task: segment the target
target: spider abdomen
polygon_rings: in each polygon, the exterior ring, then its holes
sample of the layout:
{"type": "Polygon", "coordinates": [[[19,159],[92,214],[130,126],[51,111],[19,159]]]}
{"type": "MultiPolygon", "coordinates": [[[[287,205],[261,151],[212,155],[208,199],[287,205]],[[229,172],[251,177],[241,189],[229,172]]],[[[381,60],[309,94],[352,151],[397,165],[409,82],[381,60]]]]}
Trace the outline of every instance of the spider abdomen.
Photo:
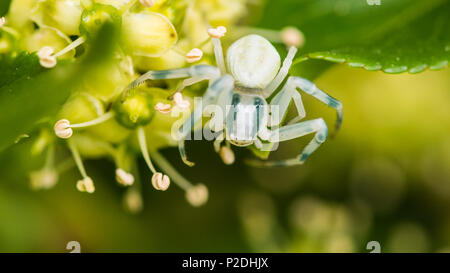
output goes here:
{"type": "Polygon", "coordinates": [[[237,146],[247,146],[253,143],[256,138],[261,126],[264,126],[264,118],[266,106],[266,103],[264,99],[258,95],[245,94],[236,91],[233,95],[230,112],[228,114],[226,123],[227,139],[233,144],[237,146]]]}
{"type": "Polygon", "coordinates": [[[227,63],[228,69],[238,84],[250,88],[264,88],[274,79],[278,72],[280,67],[280,57],[277,51],[269,41],[258,35],[248,35],[238,40],[231,45],[227,52],[227,63]]]}

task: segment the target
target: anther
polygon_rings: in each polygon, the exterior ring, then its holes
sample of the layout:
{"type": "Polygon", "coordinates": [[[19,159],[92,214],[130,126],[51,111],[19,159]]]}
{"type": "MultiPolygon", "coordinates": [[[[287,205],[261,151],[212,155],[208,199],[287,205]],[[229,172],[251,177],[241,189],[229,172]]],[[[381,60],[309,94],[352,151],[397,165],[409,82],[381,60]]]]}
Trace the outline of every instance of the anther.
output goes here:
{"type": "Polygon", "coordinates": [[[66,119],[61,119],[55,123],[54,128],[55,134],[60,138],[67,139],[71,137],[73,133],[73,131],[70,127],[70,122],[66,119]]]}
{"type": "Polygon", "coordinates": [[[219,152],[219,154],[222,160],[226,165],[230,165],[234,163],[235,159],[234,153],[233,152],[230,147],[226,146],[222,146],[219,152]]]}
{"type": "Polygon", "coordinates": [[[73,128],[83,128],[100,124],[108,120],[113,117],[114,113],[111,111],[108,112],[94,119],[89,121],[76,124],[72,124],[66,119],[62,119],[55,123],[54,128],[55,133],[58,137],[66,139],[71,137],[73,133],[72,127],[73,128]]]}
{"type": "Polygon", "coordinates": [[[155,2],[154,0],[141,0],[139,1],[143,6],[147,7],[151,7],[154,6],[155,2]]]}
{"type": "Polygon", "coordinates": [[[170,178],[166,175],[161,174],[163,173],[158,172],[156,173],[154,173],[152,177],[152,184],[155,189],[158,190],[164,191],[167,190],[170,185],[170,178]]]}
{"type": "Polygon", "coordinates": [[[142,198],[140,194],[137,190],[131,189],[125,193],[123,201],[124,203],[125,208],[132,213],[138,213],[142,210],[143,206],[143,202],[142,198]]]}
{"type": "Polygon", "coordinates": [[[173,98],[176,105],[177,106],[182,109],[186,109],[190,107],[190,102],[188,100],[184,100],[182,94],[179,92],[178,92],[174,94],[173,98]]]}
{"type": "Polygon", "coordinates": [[[94,184],[91,178],[87,176],[86,177],[78,181],[76,185],[77,189],[81,192],[84,192],[93,193],[95,190],[94,184]]]}
{"type": "Polygon", "coordinates": [[[281,39],[284,44],[289,47],[293,46],[298,47],[302,46],[304,42],[304,37],[303,33],[296,28],[294,27],[287,27],[282,30],[281,35],[281,39]]]}
{"type": "Polygon", "coordinates": [[[226,27],[222,26],[220,26],[216,28],[212,28],[208,29],[208,35],[212,38],[220,38],[224,36],[227,31],[226,27]]]}
{"type": "Polygon", "coordinates": [[[202,184],[198,184],[194,186],[193,186],[187,190],[186,194],[186,198],[189,203],[194,207],[198,207],[206,203],[208,199],[208,190],[206,186],[202,184]]]}
{"type": "Polygon", "coordinates": [[[134,176],[120,168],[118,168],[115,173],[117,182],[125,186],[129,186],[133,184],[134,182],[134,176]]]}
{"type": "Polygon", "coordinates": [[[40,65],[46,68],[53,68],[57,63],[56,57],[52,56],[53,52],[54,54],[54,50],[53,48],[48,46],[44,46],[38,51],[37,55],[39,58],[40,65]]]}
{"type": "Polygon", "coordinates": [[[171,112],[171,106],[170,104],[166,104],[159,102],[155,105],[154,109],[159,112],[163,114],[167,114],[171,112]]]}
{"type": "Polygon", "coordinates": [[[58,180],[58,174],[55,169],[50,169],[44,168],[44,169],[37,171],[31,172],[30,177],[30,183],[32,188],[35,189],[47,189],[51,188],[55,185],[58,180]]]}
{"type": "Polygon", "coordinates": [[[186,54],[186,62],[191,63],[193,63],[199,61],[202,57],[203,55],[203,51],[197,48],[194,48],[186,54]]]}
{"type": "Polygon", "coordinates": [[[6,18],[4,17],[0,17],[0,27],[3,27],[6,23],[6,18]]]}

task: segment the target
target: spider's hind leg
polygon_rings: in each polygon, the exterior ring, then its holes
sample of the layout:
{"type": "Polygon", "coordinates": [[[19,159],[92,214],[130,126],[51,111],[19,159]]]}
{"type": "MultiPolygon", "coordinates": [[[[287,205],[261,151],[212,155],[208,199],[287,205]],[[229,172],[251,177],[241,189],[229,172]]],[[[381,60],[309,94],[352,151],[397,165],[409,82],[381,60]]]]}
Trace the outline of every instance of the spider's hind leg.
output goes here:
{"type": "Polygon", "coordinates": [[[327,139],[328,129],[326,124],[323,119],[320,118],[299,123],[284,126],[273,132],[269,140],[271,142],[278,142],[285,141],[301,137],[311,133],[315,133],[314,137],[297,157],[290,159],[275,161],[248,160],[246,161],[249,165],[257,167],[269,167],[302,165],[310,155],[327,139]]]}

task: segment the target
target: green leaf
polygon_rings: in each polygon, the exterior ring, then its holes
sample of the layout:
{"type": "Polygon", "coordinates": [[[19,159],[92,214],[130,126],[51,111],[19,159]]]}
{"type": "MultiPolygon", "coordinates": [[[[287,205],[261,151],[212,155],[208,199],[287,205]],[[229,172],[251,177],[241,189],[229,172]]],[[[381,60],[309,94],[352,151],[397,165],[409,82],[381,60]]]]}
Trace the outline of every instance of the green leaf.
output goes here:
{"type": "Polygon", "coordinates": [[[6,14],[9,8],[10,2],[12,1],[8,0],[1,0],[0,3],[0,16],[2,16],[6,14]]]}
{"type": "Polygon", "coordinates": [[[308,62],[300,63],[306,57],[334,62],[346,62],[353,67],[363,67],[370,70],[382,70],[389,73],[396,73],[407,71],[414,73],[419,72],[428,67],[435,69],[441,68],[447,64],[449,56],[450,37],[449,33],[450,27],[448,17],[450,10],[448,0],[380,0],[380,5],[368,5],[369,1],[359,0],[286,0],[282,1],[269,1],[261,26],[275,28],[281,28],[287,25],[293,25],[302,30],[306,38],[305,46],[300,51],[301,56],[297,61],[297,65],[294,69],[294,74],[301,73],[308,71],[308,62]],[[282,20],[271,20],[274,18],[282,18],[282,20]]]}
{"type": "Polygon", "coordinates": [[[0,86],[2,87],[10,84],[17,81],[31,77],[39,73],[45,71],[39,63],[38,57],[34,54],[29,54],[25,52],[21,52],[17,57],[13,57],[9,55],[3,57],[0,62],[0,86]]]}
{"type": "Polygon", "coordinates": [[[72,91],[93,68],[99,65],[110,56],[113,47],[116,30],[110,25],[105,25],[99,33],[97,38],[93,42],[90,50],[86,55],[81,62],[73,63],[61,62],[56,68],[49,70],[45,70],[40,67],[38,59],[35,54],[22,54],[13,60],[5,58],[0,61],[1,72],[0,87],[0,126],[1,130],[0,139],[0,150],[12,144],[18,135],[29,133],[32,130],[35,124],[40,120],[55,113],[64,102],[72,91]]]}
{"type": "Polygon", "coordinates": [[[373,42],[365,44],[356,44],[332,50],[311,53],[307,55],[309,58],[322,59],[335,62],[344,62],[353,67],[363,67],[368,70],[381,70],[387,73],[399,73],[407,71],[411,73],[418,73],[423,71],[427,68],[434,70],[440,69],[446,66],[450,58],[450,21],[448,17],[450,13],[450,1],[442,5],[438,6],[427,14],[418,18],[406,26],[392,29],[392,32],[373,42]]]}

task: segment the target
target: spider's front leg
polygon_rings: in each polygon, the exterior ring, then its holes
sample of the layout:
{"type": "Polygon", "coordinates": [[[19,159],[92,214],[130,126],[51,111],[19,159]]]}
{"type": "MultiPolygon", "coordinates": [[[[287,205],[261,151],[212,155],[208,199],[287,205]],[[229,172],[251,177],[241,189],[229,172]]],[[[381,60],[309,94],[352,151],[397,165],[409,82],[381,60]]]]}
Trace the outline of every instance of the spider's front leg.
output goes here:
{"type": "MultiPolygon", "coordinates": [[[[202,75],[194,76],[190,78],[183,80],[181,84],[177,87],[175,92],[171,95],[170,95],[168,99],[172,99],[174,94],[178,92],[182,92],[185,88],[192,85],[205,80],[208,80],[210,84],[221,75],[225,75],[226,71],[225,62],[220,37],[211,36],[210,33],[212,43],[213,45],[215,58],[218,69],[221,72],[213,75],[202,75]]],[[[213,30],[216,31],[218,30],[213,30]]]]}
{"type": "Polygon", "coordinates": [[[203,96],[201,106],[195,107],[193,111],[189,117],[185,122],[179,129],[179,138],[178,144],[180,155],[184,163],[190,166],[194,166],[194,163],[189,161],[186,156],[184,143],[186,138],[191,131],[197,122],[201,121],[204,110],[206,106],[216,103],[223,110],[222,106],[230,104],[231,99],[234,87],[234,79],[229,75],[224,75],[212,83],[203,96]]]}
{"type": "Polygon", "coordinates": [[[123,92],[122,97],[123,101],[128,95],[129,91],[137,87],[142,84],[148,80],[169,79],[186,78],[190,78],[183,81],[181,85],[182,89],[186,86],[194,84],[200,81],[208,79],[210,80],[214,80],[220,77],[220,70],[216,67],[209,65],[196,65],[190,67],[184,68],[165,70],[153,71],[149,71],[142,75],[127,86],[123,92]]]}
{"type": "MultiPolygon", "coordinates": [[[[289,77],[287,83],[277,95],[270,102],[271,106],[278,106],[278,117],[272,113],[272,119],[268,126],[278,126],[282,121],[287,111],[290,101],[293,100],[298,111],[298,116],[292,120],[298,121],[305,117],[305,112],[300,94],[297,91],[298,88],[337,110],[337,120],[335,133],[339,130],[343,117],[343,112],[342,105],[339,101],[335,99],[316,87],[313,83],[305,79],[298,77],[289,77]]],[[[301,137],[311,133],[316,132],[315,136],[298,157],[292,159],[277,161],[269,161],[249,160],[248,163],[254,166],[288,166],[301,164],[326,140],[328,133],[328,129],[323,119],[317,119],[299,123],[287,125],[273,131],[268,141],[274,143],[301,137]]]]}
{"type": "Polygon", "coordinates": [[[300,93],[294,88],[290,85],[286,84],[275,97],[274,96],[270,102],[271,116],[268,126],[271,127],[280,125],[284,118],[286,114],[290,104],[291,100],[293,101],[295,105],[297,110],[298,116],[293,119],[289,123],[303,119],[306,115],[306,114],[300,93]]]}
{"type": "Polygon", "coordinates": [[[247,164],[257,167],[264,167],[287,166],[299,165],[303,164],[308,157],[326,140],[328,133],[328,129],[326,124],[322,118],[312,120],[284,126],[272,132],[268,142],[275,143],[285,141],[301,137],[311,133],[316,133],[314,137],[297,157],[290,159],[275,161],[247,160],[247,164]]]}
{"type": "Polygon", "coordinates": [[[315,84],[308,80],[304,78],[292,76],[287,79],[288,80],[286,84],[287,88],[295,90],[299,89],[312,96],[322,102],[335,109],[337,113],[337,119],[335,127],[333,134],[336,134],[339,130],[341,126],[343,118],[343,110],[342,103],[318,88],[315,84]]]}

